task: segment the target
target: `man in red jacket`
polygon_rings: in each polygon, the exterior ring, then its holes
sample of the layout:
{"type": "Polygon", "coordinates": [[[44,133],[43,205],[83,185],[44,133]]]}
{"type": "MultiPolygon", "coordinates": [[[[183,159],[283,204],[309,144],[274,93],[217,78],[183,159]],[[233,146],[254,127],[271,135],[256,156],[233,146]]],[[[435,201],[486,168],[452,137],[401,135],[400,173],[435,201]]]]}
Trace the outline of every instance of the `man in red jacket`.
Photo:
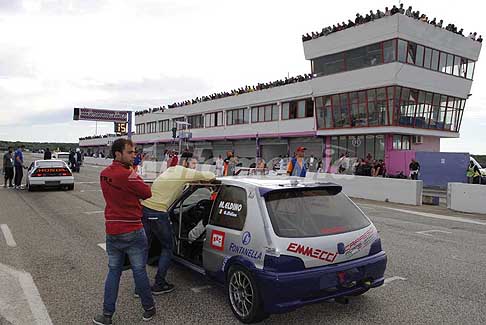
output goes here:
{"type": "Polygon", "coordinates": [[[114,160],[112,164],[104,169],[100,175],[101,187],[106,204],[105,211],[106,243],[109,271],[105,283],[103,310],[103,314],[97,316],[93,319],[94,323],[99,325],[112,324],[112,317],[115,312],[115,308],[125,255],[129,257],[136,287],[144,309],[143,320],[148,321],[155,315],[156,311],[146,270],[146,262],[148,246],[147,239],[141,220],[142,212],[140,201],[152,197],[150,186],[146,185],[133,169],[133,162],[135,155],[133,144],[130,140],[118,139],[113,144],[111,150],[114,160]]]}

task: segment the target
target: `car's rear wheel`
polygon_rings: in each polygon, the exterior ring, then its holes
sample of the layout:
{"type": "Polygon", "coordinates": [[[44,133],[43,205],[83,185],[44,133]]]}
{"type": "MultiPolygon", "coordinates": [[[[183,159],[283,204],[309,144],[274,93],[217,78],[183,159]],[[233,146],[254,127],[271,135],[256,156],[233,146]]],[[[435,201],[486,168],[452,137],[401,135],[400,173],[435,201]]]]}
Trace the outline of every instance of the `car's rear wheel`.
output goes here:
{"type": "Polygon", "coordinates": [[[230,268],[227,279],[227,291],[230,307],[235,316],[243,323],[252,323],[259,322],[268,317],[263,308],[263,302],[261,298],[259,290],[252,275],[248,270],[241,266],[235,265],[230,268]]]}
{"type": "Polygon", "coordinates": [[[30,192],[35,190],[35,187],[34,187],[28,183],[26,185],[28,191],[30,191],[30,192]]]}
{"type": "Polygon", "coordinates": [[[70,190],[74,190],[74,184],[69,184],[71,185],[67,185],[67,190],[72,191],[70,190]]]}

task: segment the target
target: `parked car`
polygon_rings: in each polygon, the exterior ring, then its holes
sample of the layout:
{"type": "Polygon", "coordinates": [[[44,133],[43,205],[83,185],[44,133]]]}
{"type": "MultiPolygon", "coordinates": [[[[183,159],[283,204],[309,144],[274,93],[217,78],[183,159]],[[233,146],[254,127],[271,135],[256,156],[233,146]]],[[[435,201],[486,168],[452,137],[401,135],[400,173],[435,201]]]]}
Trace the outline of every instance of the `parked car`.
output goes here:
{"type": "Polygon", "coordinates": [[[60,160],[50,160],[37,160],[32,162],[28,170],[26,182],[27,188],[30,191],[36,189],[57,187],[58,188],[64,188],[68,190],[74,190],[74,178],[70,169],[64,161],[60,160]]]}
{"type": "Polygon", "coordinates": [[[52,155],[52,159],[56,159],[61,160],[69,164],[69,152],[53,152],[52,155]]]}
{"type": "MultiPolygon", "coordinates": [[[[225,286],[229,306],[237,319],[244,323],[259,322],[274,313],[283,313],[307,304],[333,299],[360,295],[383,284],[387,258],[376,228],[363,212],[343,193],[340,185],[285,177],[256,176],[252,177],[224,177],[211,184],[189,184],[178,200],[170,207],[169,212],[174,229],[174,260],[191,269],[225,286]],[[195,240],[189,239],[189,232],[201,220],[207,225],[205,234],[195,240]]],[[[149,254],[149,264],[155,264],[160,253],[160,243],[156,240],[151,243],[149,254]]]]}

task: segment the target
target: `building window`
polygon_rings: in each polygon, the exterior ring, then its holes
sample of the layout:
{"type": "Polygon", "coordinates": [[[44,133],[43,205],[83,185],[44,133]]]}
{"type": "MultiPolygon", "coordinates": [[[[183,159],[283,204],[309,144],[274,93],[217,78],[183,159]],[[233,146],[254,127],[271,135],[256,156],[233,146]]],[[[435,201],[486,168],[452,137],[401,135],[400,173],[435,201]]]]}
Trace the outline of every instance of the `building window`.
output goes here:
{"type": "Polygon", "coordinates": [[[156,125],[157,127],[157,122],[153,121],[155,122],[150,122],[146,123],[147,127],[147,133],[155,133],[157,132],[156,125]]]}
{"type": "Polygon", "coordinates": [[[393,135],[393,150],[411,150],[411,136],[407,135],[393,135]]]}
{"type": "Polygon", "coordinates": [[[309,117],[313,117],[313,101],[310,97],[309,99],[300,100],[288,102],[282,104],[282,120],[288,119],[305,118],[309,117]]]}
{"type": "Polygon", "coordinates": [[[252,112],[252,123],[270,121],[276,121],[279,119],[278,112],[278,108],[277,104],[272,104],[270,105],[260,106],[251,108],[252,112]]]}
{"type": "Polygon", "coordinates": [[[136,124],[136,133],[139,134],[145,134],[145,123],[140,123],[142,124],[136,124]]]}
{"type": "Polygon", "coordinates": [[[185,122],[185,118],[183,117],[180,117],[172,119],[172,126],[174,129],[174,127],[178,129],[176,130],[181,130],[185,129],[184,125],[176,122],[185,122]]]}
{"type": "Polygon", "coordinates": [[[203,123],[203,115],[201,114],[197,114],[199,115],[195,115],[189,116],[187,118],[187,122],[189,123],[189,127],[192,129],[202,128],[204,124],[203,123]]]}
{"type": "Polygon", "coordinates": [[[396,41],[394,40],[391,40],[383,42],[384,62],[384,63],[388,63],[393,62],[396,60],[396,41]]]}
{"type": "Polygon", "coordinates": [[[227,125],[232,125],[245,124],[249,123],[249,112],[247,108],[242,108],[240,109],[230,110],[225,113],[227,113],[227,117],[226,122],[227,120],[227,125]]]}
{"type": "Polygon", "coordinates": [[[331,158],[334,166],[342,155],[348,154],[350,158],[365,159],[370,156],[372,160],[375,159],[377,160],[384,159],[385,146],[384,139],[384,135],[379,134],[377,135],[337,136],[331,137],[331,148],[332,154],[331,158]]]}
{"type": "Polygon", "coordinates": [[[209,128],[210,127],[224,126],[223,119],[223,113],[221,110],[220,112],[208,113],[205,116],[205,127],[209,128]]]}
{"type": "Polygon", "coordinates": [[[169,121],[167,118],[166,120],[162,120],[158,122],[159,127],[158,128],[158,132],[166,132],[170,131],[169,125],[169,121]]]}

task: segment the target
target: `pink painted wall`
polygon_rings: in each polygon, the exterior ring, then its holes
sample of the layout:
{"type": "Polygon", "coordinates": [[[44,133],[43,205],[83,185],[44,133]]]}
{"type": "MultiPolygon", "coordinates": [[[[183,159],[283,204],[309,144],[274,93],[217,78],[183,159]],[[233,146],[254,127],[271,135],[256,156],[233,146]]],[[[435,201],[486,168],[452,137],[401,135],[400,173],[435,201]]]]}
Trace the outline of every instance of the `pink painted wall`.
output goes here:
{"type": "Polygon", "coordinates": [[[392,150],[389,154],[389,159],[386,165],[388,174],[395,175],[401,173],[402,171],[405,176],[409,176],[409,165],[414,158],[415,160],[416,154],[414,150],[392,150]]]}
{"type": "Polygon", "coordinates": [[[411,146],[412,150],[419,151],[436,152],[440,152],[440,139],[439,137],[429,136],[423,136],[423,143],[421,144],[412,144],[411,146]]]}

